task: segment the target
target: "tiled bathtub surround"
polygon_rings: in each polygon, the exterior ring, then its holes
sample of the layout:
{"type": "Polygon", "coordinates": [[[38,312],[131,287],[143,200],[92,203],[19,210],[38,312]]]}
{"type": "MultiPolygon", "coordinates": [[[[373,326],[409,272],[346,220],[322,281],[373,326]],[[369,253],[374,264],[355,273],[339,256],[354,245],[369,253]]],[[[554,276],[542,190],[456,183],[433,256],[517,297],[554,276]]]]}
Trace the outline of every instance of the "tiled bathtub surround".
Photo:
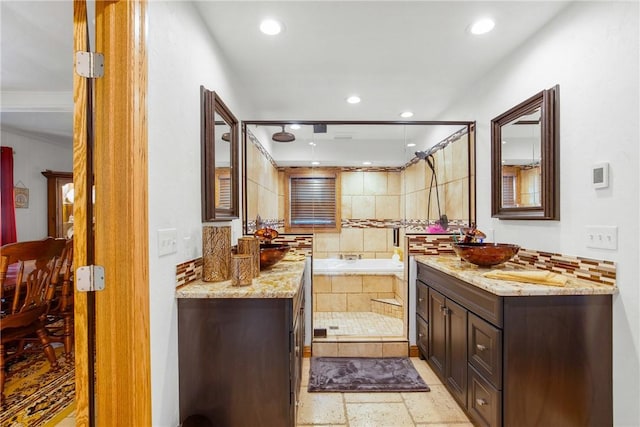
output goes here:
{"type": "Polygon", "coordinates": [[[402,304],[406,290],[401,279],[394,275],[322,275],[314,274],[313,281],[313,312],[365,312],[372,311],[371,304],[372,299],[396,299],[402,304]]]}
{"type": "MultiPolygon", "coordinates": [[[[603,284],[616,285],[616,262],[571,256],[521,248],[517,256],[506,264],[523,266],[560,273],[566,276],[588,280],[603,284]]],[[[409,254],[414,256],[423,255],[455,255],[451,247],[452,239],[451,235],[409,235],[408,240],[409,254]]]]}

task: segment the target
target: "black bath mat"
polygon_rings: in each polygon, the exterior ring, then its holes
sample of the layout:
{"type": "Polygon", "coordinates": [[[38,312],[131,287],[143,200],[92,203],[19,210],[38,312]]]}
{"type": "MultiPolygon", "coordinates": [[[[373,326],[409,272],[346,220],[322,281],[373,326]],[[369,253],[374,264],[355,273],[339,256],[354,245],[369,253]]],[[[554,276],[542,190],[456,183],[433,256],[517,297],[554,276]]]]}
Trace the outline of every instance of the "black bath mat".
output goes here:
{"type": "Polygon", "coordinates": [[[403,357],[381,358],[312,357],[311,360],[308,392],[396,392],[431,391],[417,372],[409,359],[403,357]]]}

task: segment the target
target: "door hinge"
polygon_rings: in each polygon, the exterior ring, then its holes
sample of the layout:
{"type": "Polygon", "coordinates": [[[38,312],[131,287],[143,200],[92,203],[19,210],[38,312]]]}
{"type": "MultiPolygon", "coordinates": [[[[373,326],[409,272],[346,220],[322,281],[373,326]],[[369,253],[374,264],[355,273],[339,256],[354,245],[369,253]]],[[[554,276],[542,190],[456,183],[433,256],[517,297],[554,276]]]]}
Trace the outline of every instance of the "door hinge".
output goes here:
{"type": "Polygon", "coordinates": [[[104,55],[96,52],[90,52],[78,51],[76,54],[76,59],[75,63],[76,73],[81,76],[87,78],[99,78],[104,76],[104,55]]]}
{"type": "Polygon", "coordinates": [[[81,292],[96,291],[102,291],[105,287],[104,279],[105,275],[103,266],[93,265],[83,266],[78,268],[75,275],[77,290],[81,292]]]}

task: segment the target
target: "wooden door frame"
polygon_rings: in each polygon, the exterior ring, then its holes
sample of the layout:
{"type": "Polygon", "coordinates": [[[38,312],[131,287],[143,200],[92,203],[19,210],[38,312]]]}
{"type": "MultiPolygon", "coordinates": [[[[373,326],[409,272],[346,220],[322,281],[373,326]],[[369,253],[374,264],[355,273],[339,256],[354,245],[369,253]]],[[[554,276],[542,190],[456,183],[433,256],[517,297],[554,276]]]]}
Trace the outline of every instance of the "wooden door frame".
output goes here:
{"type": "MultiPolygon", "coordinates": [[[[151,391],[148,236],[147,110],[146,0],[119,0],[115,1],[96,1],[96,46],[92,49],[105,55],[104,77],[95,80],[94,172],[95,194],[93,226],[95,230],[95,264],[105,267],[105,291],[95,292],[95,420],[89,420],[89,376],[91,372],[87,326],[88,294],[75,292],[76,416],[76,425],[124,425],[151,426],[151,391]]],[[[86,80],[74,74],[74,184],[78,201],[74,206],[76,222],[75,237],[74,266],[87,265],[87,214],[84,204],[93,192],[85,183],[87,158],[85,114],[86,80]]],[[[83,43],[86,39],[86,0],[74,0],[74,51],[85,50],[83,43]]]]}

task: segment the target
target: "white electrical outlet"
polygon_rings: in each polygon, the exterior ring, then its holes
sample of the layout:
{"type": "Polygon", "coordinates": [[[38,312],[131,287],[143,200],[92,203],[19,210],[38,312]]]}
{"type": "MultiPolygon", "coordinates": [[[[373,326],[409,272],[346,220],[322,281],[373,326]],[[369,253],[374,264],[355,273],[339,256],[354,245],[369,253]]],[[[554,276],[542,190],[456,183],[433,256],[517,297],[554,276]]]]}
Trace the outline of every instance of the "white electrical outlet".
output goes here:
{"type": "Polygon", "coordinates": [[[606,249],[613,250],[617,249],[617,226],[585,226],[585,232],[586,246],[591,248],[606,249]]]}
{"type": "Polygon", "coordinates": [[[162,256],[178,252],[177,251],[177,230],[174,228],[170,229],[157,229],[158,241],[158,256],[162,256]]]}

